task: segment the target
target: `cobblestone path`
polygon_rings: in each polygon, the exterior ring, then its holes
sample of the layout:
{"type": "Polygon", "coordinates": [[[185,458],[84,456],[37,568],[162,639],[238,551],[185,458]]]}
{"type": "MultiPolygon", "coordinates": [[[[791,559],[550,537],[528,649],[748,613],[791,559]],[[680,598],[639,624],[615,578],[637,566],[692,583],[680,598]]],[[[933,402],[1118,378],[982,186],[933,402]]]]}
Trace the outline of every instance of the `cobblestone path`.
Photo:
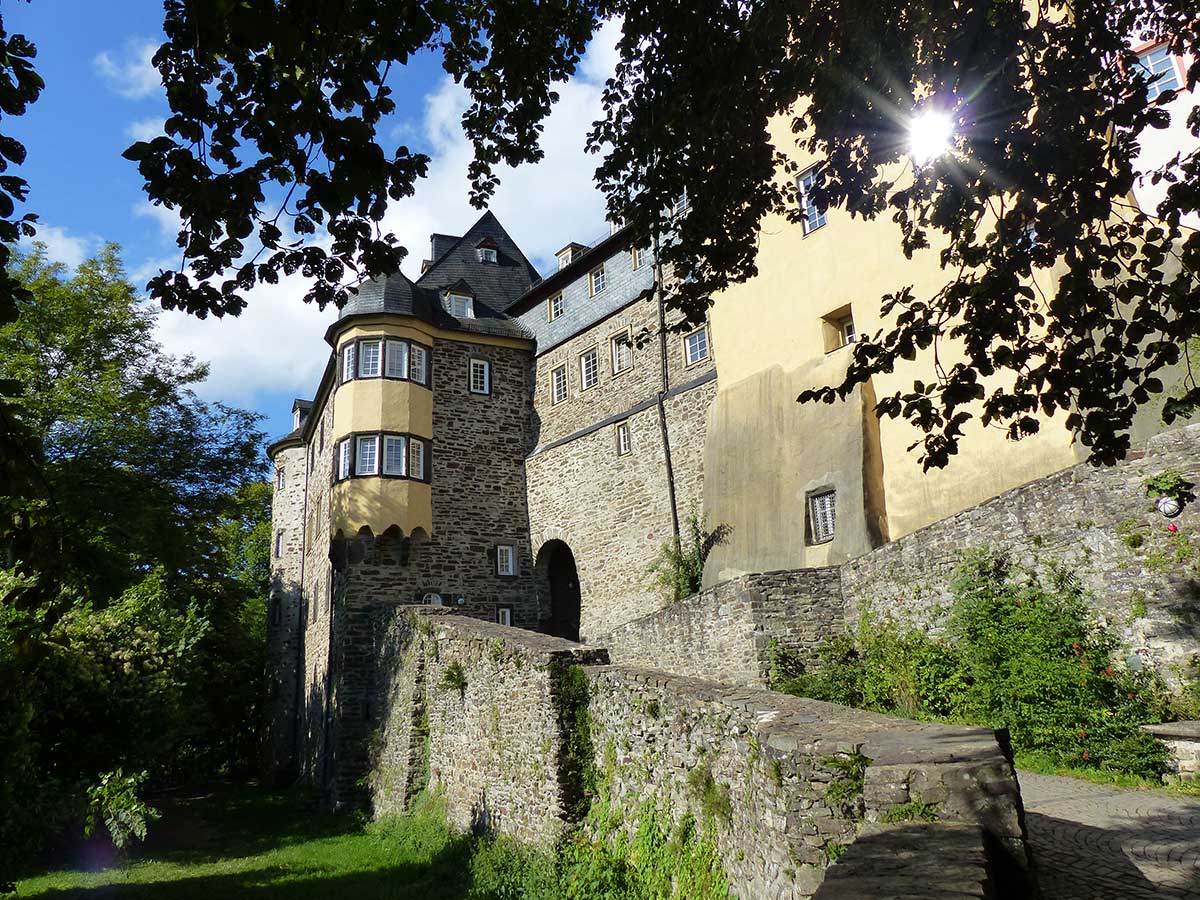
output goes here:
{"type": "Polygon", "coordinates": [[[1171,898],[1175,900],[1200,900],[1200,798],[1173,797],[1145,791],[1123,790],[1068,778],[1020,773],[1019,778],[1026,812],[1028,832],[1046,900],[1142,900],[1146,898],[1171,898]]]}

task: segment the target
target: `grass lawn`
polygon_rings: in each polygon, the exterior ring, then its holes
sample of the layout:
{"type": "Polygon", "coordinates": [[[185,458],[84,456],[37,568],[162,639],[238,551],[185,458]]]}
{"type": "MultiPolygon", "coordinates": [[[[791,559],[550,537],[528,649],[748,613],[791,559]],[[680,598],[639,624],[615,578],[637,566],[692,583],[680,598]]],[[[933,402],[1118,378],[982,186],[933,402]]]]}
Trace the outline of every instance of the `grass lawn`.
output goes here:
{"type": "Polygon", "coordinates": [[[208,793],[176,799],[161,804],[165,817],[151,826],[150,840],[124,863],[95,872],[69,866],[18,881],[18,898],[113,898],[119,900],[162,898],[221,900],[228,898],[347,898],[363,900],[378,898],[465,898],[469,889],[470,840],[450,836],[431,824],[427,838],[418,832],[398,841],[394,835],[372,833],[354,815],[326,815],[294,793],[269,792],[257,787],[223,786],[208,793]]]}

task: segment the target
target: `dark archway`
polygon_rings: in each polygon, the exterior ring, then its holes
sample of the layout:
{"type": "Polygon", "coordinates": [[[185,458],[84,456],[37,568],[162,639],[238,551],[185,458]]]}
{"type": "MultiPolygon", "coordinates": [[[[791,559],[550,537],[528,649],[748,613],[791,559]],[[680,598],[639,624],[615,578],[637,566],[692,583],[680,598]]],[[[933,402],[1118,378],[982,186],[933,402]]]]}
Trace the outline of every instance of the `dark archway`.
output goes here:
{"type": "Polygon", "coordinates": [[[539,558],[544,559],[550,590],[550,617],[544,626],[547,633],[573,641],[579,641],[581,606],[581,596],[575,560],[572,552],[567,544],[560,540],[551,540],[542,547],[539,558]]]}

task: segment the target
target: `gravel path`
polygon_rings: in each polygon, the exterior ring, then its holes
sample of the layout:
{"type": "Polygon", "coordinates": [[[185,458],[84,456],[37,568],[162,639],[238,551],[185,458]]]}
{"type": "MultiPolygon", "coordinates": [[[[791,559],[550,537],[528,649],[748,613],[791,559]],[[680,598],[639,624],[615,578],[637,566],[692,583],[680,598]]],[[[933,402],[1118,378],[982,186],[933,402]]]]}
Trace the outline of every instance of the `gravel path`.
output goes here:
{"type": "Polygon", "coordinates": [[[1119,789],[1068,778],[1018,773],[1026,812],[1029,837],[1046,900],[1141,900],[1145,898],[1174,898],[1178,900],[1200,900],[1200,798],[1173,797],[1152,792],[1119,789]]]}

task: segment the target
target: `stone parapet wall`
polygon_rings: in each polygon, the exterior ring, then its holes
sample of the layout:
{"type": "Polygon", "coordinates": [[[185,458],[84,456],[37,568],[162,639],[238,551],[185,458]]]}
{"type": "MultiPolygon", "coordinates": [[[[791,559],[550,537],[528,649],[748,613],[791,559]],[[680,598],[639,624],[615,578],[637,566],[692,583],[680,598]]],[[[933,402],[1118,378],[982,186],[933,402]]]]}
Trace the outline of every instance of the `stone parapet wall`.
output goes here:
{"type": "Polygon", "coordinates": [[[1075,573],[1089,592],[1098,615],[1125,640],[1141,662],[1154,668],[1170,683],[1176,683],[1200,650],[1200,503],[1192,502],[1173,521],[1162,518],[1147,495],[1145,479],[1171,469],[1200,485],[1200,424],[1151,437],[1144,449],[1132,451],[1126,461],[1112,467],[1075,466],[1014,489],[847,562],[842,568],[842,587],[850,620],[855,622],[867,608],[915,625],[937,627],[950,596],[950,581],[965,548],[988,547],[1008,554],[1015,562],[1044,570],[1053,562],[1075,573]]]}
{"type": "Polygon", "coordinates": [[[444,796],[450,822],[461,829],[488,829],[541,845],[553,844],[567,824],[571,777],[564,769],[566,713],[560,687],[570,665],[607,661],[605,652],[560,639],[419,607],[401,607],[380,624],[380,648],[387,663],[380,672],[380,721],[372,747],[371,790],[376,814],[402,810],[425,781],[444,796]]]}
{"type": "Polygon", "coordinates": [[[680,675],[715,678],[729,684],[763,686],[769,682],[772,641],[806,662],[815,662],[822,642],[843,632],[844,617],[839,572],[836,567],[755,574],[730,580],[621,626],[595,640],[596,644],[608,647],[614,664],[650,667],[680,675]]]}
{"type": "Polygon", "coordinates": [[[736,895],[759,900],[813,897],[831,860],[856,840],[860,830],[907,803],[924,803],[944,824],[969,826],[986,835],[988,870],[1008,872],[1017,888],[1005,896],[1021,897],[1027,871],[1021,801],[1011,762],[993,731],[906,721],[785,695],[607,663],[605,650],[420,607],[399,607],[375,617],[373,649],[380,664],[372,699],[374,735],[361,741],[375,814],[403,811],[426,784],[444,797],[450,821],[460,828],[489,829],[543,846],[554,844],[572,822],[584,821],[589,783],[632,832],[651,804],[667,822],[680,823],[690,814],[710,836],[736,895]],[[570,751],[590,744],[596,776],[588,780],[570,751]]]}
{"type": "Polygon", "coordinates": [[[1166,747],[1169,753],[1169,765],[1171,774],[1179,781],[1194,782],[1200,779],[1200,721],[1195,720],[1142,726],[1142,730],[1158,738],[1166,747]]]}
{"type": "Polygon", "coordinates": [[[731,686],[648,670],[611,666],[588,669],[593,741],[610,800],[635,828],[639,810],[649,800],[676,822],[687,814],[713,825],[716,849],[736,895],[746,898],[805,898],[814,895],[831,860],[855,842],[860,824],[877,822],[904,804],[922,803],[944,824],[967,824],[987,833],[992,850],[988,865],[1009,880],[1016,898],[1028,890],[1028,856],[1024,841],[1023,810],[1012,764],[992,730],[918,723],[756,689],[731,686]],[[858,762],[862,787],[835,784],[846,781],[858,762]],[[713,810],[707,797],[725,797],[724,809],[713,810]]]}

